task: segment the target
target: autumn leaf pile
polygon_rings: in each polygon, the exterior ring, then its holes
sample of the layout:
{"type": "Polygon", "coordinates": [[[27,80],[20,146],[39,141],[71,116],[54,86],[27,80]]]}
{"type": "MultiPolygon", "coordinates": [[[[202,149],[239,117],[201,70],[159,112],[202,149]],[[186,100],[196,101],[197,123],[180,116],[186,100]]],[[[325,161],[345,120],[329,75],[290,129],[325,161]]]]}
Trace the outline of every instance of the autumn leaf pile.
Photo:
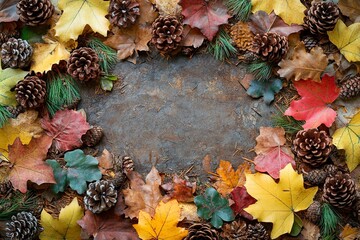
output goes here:
{"type": "Polygon", "coordinates": [[[0,213],[0,238],[17,239],[216,239],[276,239],[285,234],[304,239],[349,239],[359,238],[360,203],[359,182],[353,177],[360,163],[360,109],[347,112],[347,100],[352,104],[359,103],[360,87],[360,17],[359,4],[351,0],[316,1],[298,0],[114,0],[109,1],[95,0],[5,0],[0,2],[0,43],[1,53],[0,76],[0,213]],[[130,156],[116,157],[105,149],[100,155],[95,147],[102,139],[102,128],[87,122],[85,109],[76,110],[81,97],[77,85],[97,84],[105,91],[111,91],[119,78],[110,73],[118,61],[126,60],[136,64],[137,58],[144,52],[159,53],[168,60],[182,54],[191,58],[195,54],[208,52],[217,59],[246,66],[248,74],[240,82],[253,98],[263,97],[265,104],[275,102],[286,109],[275,122],[276,127],[261,127],[253,151],[253,159],[240,160],[235,170],[229,161],[221,160],[215,172],[209,172],[210,183],[197,183],[183,174],[166,177],[154,167],[145,178],[134,169],[134,163],[130,156]],[[34,219],[40,225],[30,231],[31,223],[34,219]],[[332,12],[330,16],[320,15],[327,11],[332,12]]]}

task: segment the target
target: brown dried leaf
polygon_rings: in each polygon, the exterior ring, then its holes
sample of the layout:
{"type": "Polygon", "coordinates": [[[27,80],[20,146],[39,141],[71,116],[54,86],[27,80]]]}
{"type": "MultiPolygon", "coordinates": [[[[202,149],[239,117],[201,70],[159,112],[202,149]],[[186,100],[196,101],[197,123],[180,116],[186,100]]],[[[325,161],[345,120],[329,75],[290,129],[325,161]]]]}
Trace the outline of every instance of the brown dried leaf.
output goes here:
{"type": "Polygon", "coordinates": [[[178,6],[179,0],[156,0],[156,6],[159,11],[160,15],[179,15],[181,12],[181,7],[179,4],[178,6]]]}
{"type": "Polygon", "coordinates": [[[360,229],[355,227],[352,227],[348,224],[346,224],[346,225],[343,229],[339,237],[340,237],[341,240],[353,240],[358,239],[359,236],[360,238],[360,229]]]}
{"type": "Polygon", "coordinates": [[[188,25],[185,25],[184,27],[183,34],[183,38],[180,44],[181,46],[185,46],[189,47],[192,46],[195,48],[196,48],[200,47],[203,43],[205,39],[205,37],[201,32],[200,30],[196,28],[192,28],[188,25]]]}
{"type": "Polygon", "coordinates": [[[167,190],[167,195],[165,196],[165,200],[162,201],[167,201],[171,199],[175,199],[179,201],[180,202],[193,202],[194,197],[193,194],[195,193],[196,189],[196,183],[194,182],[190,182],[182,179],[178,176],[174,174],[173,181],[162,185],[161,186],[166,192],[167,190]]]}
{"type": "Polygon", "coordinates": [[[286,143],[285,132],[283,128],[279,127],[271,128],[273,127],[260,127],[260,134],[256,139],[257,144],[254,149],[257,155],[265,153],[275,147],[281,146],[285,144],[286,143]]]}
{"type": "Polygon", "coordinates": [[[97,157],[97,159],[99,163],[99,168],[102,174],[105,175],[109,176],[113,176],[114,172],[110,170],[113,169],[113,155],[106,149],[104,149],[101,156],[99,157],[97,157]]]}
{"type": "Polygon", "coordinates": [[[355,22],[359,22],[360,20],[360,6],[359,1],[353,0],[339,0],[339,1],[338,5],[342,13],[347,16],[353,21],[355,22]]]}
{"type": "Polygon", "coordinates": [[[303,221],[303,228],[300,234],[299,238],[305,240],[309,240],[309,239],[313,240],[317,240],[320,239],[320,230],[318,226],[309,221],[305,219],[303,221]]]}

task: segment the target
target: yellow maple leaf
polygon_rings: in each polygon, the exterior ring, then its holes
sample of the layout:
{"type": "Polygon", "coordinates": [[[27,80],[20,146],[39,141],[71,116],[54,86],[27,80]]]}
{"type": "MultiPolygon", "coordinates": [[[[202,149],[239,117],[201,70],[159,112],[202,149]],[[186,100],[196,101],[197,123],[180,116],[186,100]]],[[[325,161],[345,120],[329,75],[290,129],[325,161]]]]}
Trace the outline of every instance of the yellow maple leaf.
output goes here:
{"type": "Polygon", "coordinates": [[[38,111],[28,111],[23,113],[22,113],[15,119],[10,119],[8,123],[1,128],[0,129],[0,156],[3,155],[6,159],[8,156],[8,145],[12,145],[18,136],[23,144],[29,144],[32,138],[35,137],[35,138],[40,137],[43,130],[38,119],[38,111]]]}
{"type": "Polygon", "coordinates": [[[280,16],[284,21],[286,23],[289,25],[294,23],[295,24],[303,24],[304,12],[307,8],[299,1],[301,0],[252,0],[252,12],[256,12],[261,10],[266,12],[269,14],[273,11],[274,11],[276,15],[280,16]]]}
{"type": "Polygon", "coordinates": [[[156,207],[155,214],[153,218],[147,212],[141,211],[139,213],[139,219],[138,224],[134,224],[133,226],[136,230],[140,238],[144,240],[154,240],[152,239],[161,240],[181,240],[187,235],[188,231],[183,228],[177,227],[180,217],[180,208],[178,203],[176,200],[172,200],[166,203],[160,202],[158,206],[156,207]]]}
{"type": "Polygon", "coordinates": [[[308,208],[313,201],[313,199],[318,189],[317,187],[305,189],[303,185],[303,179],[302,175],[295,172],[290,163],[284,169],[280,170],[280,179],[278,183],[275,182],[273,178],[266,174],[257,173],[253,174],[246,174],[246,181],[245,186],[249,194],[257,200],[257,202],[244,209],[244,210],[252,215],[257,220],[263,222],[273,222],[273,228],[271,234],[272,239],[276,238],[285,233],[290,233],[294,222],[294,213],[308,208]]]}
{"type": "Polygon", "coordinates": [[[349,62],[355,62],[360,61],[360,23],[355,23],[347,27],[342,20],[338,20],[333,31],[328,32],[329,39],[336,46],[349,62]]]}
{"type": "Polygon", "coordinates": [[[76,40],[83,31],[86,25],[89,25],[93,31],[99,33],[104,36],[107,36],[107,32],[109,29],[110,23],[106,17],[104,17],[108,14],[109,1],[95,0],[60,0],[58,4],[58,8],[64,11],[62,15],[54,28],[56,32],[56,36],[58,36],[61,42],[66,42],[71,39],[76,40]]]}
{"type": "Polygon", "coordinates": [[[67,239],[72,240],[81,239],[80,235],[81,231],[81,227],[76,222],[81,219],[84,215],[83,210],[79,205],[76,196],[70,204],[61,210],[59,215],[59,219],[55,219],[48,213],[44,210],[42,210],[41,217],[41,224],[44,229],[41,233],[39,237],[42,240],[60,240],[67,239]]]}
{"type": "Polygon", "coordinates": [[[344,127],[336,130],[332,137],[333,137],[333,144],[339,149],[344,149],[346,154],[346,160],[348,167],[350,171],[354,170],[360,162],[360,111],[354,115],[350,122],[344,127]]]}
{"type": "Polygon", "coordinates": [[[231,192],[235,187],[242,187],[245,182],[245,173],[251,173],[250,169],[250,165],[248,163],[244,163],[238,166],[237,170],[235,171],[232,166],[230,162],[222,160],[221,160],[218,168],[216,172],[219,176],[218,180],[214,183],[214,187],[216,188],[218,192],[224,196],[225,196],[231,192]]]}

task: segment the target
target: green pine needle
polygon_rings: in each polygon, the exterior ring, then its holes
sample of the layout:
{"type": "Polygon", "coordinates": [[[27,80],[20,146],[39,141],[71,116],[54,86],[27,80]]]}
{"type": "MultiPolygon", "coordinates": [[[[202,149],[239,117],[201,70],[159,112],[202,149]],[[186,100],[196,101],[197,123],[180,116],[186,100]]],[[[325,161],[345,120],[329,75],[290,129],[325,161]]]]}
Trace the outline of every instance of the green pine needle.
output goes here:
{"type": "Polygon", "coordinates": [[[250,15],[252,6],[251,1],[247,0],[227,0],[225,3],[225,4],[228,8],[234,15],[235,19],[242,21],[247,21],[250,15]]]}
{"type": "Polygon", "coordinates": [[[32,212],[36,207],[38,204],[38,198],[35,194],[30,191],[29,191],[25,194],[23,194],[19,192],[15,192],[13,196],[9,198],[1,198],[0,201],[0,220],[8,220],[10,219],[12,215],[16,214],[22,211],[28,211],[32,212]]]}
{"type": "Polygon", "coordinates": [[[338,222],[339,224],[340,219],[339,215],[336,212],[331,206],[330,204],[326,203],[324,203],[321,207],[321,219],[320,223],[322,235],[321,235],[323,239],[327,239],[329,240],[336,239],[336,237],[337,233],[336,233],[338,222]]]}
{"type": "Polygon", "coordinates": [[[272,117],[273,126],[280,127],[282,127],[285,131],[287,133],[292,135],[303,129],[302,126],[304,122],[300,121],[297,120],[290,116],[286,116],[281,112],[280,112],[272,117]]]}
{"type": "Polygon", "coordinates": [[[232,42],[231,38],[227,32],[221,29],[215,41],[210,43],[208,46],[208,52],[212,54],[215,58],[216,59],[222,61],[237,53],[237,49],[233,46],[231,42],[232,42]]]}
{"type": "Polygon", "coordinates": [[[105,45],[103,42],[96,38],[92,37],[89,41],[87,45],[95,51],[99,57],[101,69],[107,74],[113,69],[117,62],[117,52],[113,49],[105,45]]]}
{"type": "Polygon", "coordinates": [[[0,127],[1,129],[4,125],[12,115],[7,108],[8,107],[2,106],[0,106],[0,127]]]}
{"type": "Polygon", "coordinates": [[[254,77],[254,79],[261,81],[265,81],[271,78],[272,74],[273,67],[270,63],[266,62],[255,62],[249,64],[247,69],[254,77]]]}

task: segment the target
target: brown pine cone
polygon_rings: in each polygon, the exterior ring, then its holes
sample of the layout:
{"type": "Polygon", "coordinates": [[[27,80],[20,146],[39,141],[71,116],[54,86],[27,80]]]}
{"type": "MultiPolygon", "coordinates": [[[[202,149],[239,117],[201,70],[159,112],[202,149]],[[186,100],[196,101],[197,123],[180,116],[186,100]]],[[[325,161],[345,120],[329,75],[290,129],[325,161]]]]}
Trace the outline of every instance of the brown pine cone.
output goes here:
{"type": "Polygon", "coordinates": [[[103,129],[99,126],[94,126],[88,130],[82,137],[83,144],[89,147],[92,147],[97,145],[101,140],[103,136],[103,129]]]}
{"type": "Polygon", "coordinates": [[[356,187],[354,181],[348,173],[344,173],[338,172],[335,176],[327,178],[324,185],[323,190],[323,195],[322,197],[323,201],[330,203],[332,206],[343,209],[346,208],[351,208],[354,204],[356,200],[356,187]]]}
{"type": "Polygon", "coordinates": [[[321,203],[318,201],[313,201],[313,202],[305,212],[305,218],[311,221],[312,223],[317,224],[320,222],[321,214],[321,203]]]}
{"type": "Polygon", "coordinates": [[[233,239],[240,240],[247,240],[247,226],[245,222],[240,220],[239,220],[232,221],[234,222],[224,224],[224,225],[222,228],[221,237],[225,240],[235,240],[233,239]]]}
{"type": "Polygon", "coordinates": [[[122,169],[125,174],[127,174],[133,171],[134,171],[134,163],[132,159],[128,156],[124,156],[122,159],[122,169]]]}
{"type": "Polygon", "coordinates": [[[13,191],[13,187],[11,182],[10,181],[7,181],[0,183],[0,199],[2,196],[6,196],[9,192],[13,191]]]}
{"type": "Polygon", "coordinates": [[[193,223],[188,229],[188,234],[186,238],[183,240],[218,240],[219,238],[217,230],[213,229],[212,229],[210,225],[205,223],[193,223]]]}
{"type": "Polygon", "coordinates": [[[16,22],[3,22],[1,23],[0,24],[0,48],[3,43],[7,42],[9,38],[18,38],[20,35],[20,33],[18,29],[17,30],[17,26],[16,22]]]}
{"type": "Polygon", "coordinates": [[[360,96],[360,75],[356,75],[356,76],[350,78],[343,83],[342,84],[340,90],[340,94],[339,96],[340,98],[345,100],[353,98],[358,96],[359,94],[360,96]]]}
{"type": "Polygon", "coordinates": [[[332,149],[332,140],[330,136],[324,131],[316,129],[309,129],[307,130],[302,130],[297,133],[295,138],[293,141],[292,149],[294,153],[300,161],[304,162],[314,167],[318,167],[325,163],[332,149]]]}
{"type": "Polygon", "coordinates": [[[9,106],[7,107],[8,111],[13,115],[10,117],[14,118],[18,118],[16,117],[21,113],[25,112],[25,108],[20,105],[19,105],[15,107],[9,106]]]}
{"type": "Polygon", "coordinates": [[[21,212],[14,215],[12,216],[10,221],[6,224],[6,236],[11,239],[35,239],[42,229],[41,225],[38,222],[37,218],[32,214],[29,212],[21,212]]]}
{"type": "Polygon", "coordinates": [[[116,191],[114,184],[109,181],[104,180],[100,180],[95,182],[88,185],[88,189],[84,198],[84,204],[86,208],[87,209],[94,213],[99,213],[105,211],[109,209],[116,204],[117,200],[117,189],[116,191]]]}
{"type": "Polygon", "coordinates": [[[140,6],[138,2],[134,0],[111,0],[109,8],[109,14],[106,16],[110,19],[109,20],[112,25],[117,26],[121,28],[125,28],[129,26],[134,24],[137,18],[140,14],[140,6]]]}
{"type": "Polygon", "coordinates": [[[231,27],[230,31],[230,35],[235,44],[240,51],[248,51],[252,50],[254,42],[254,35],[250,30],[248,24],[240,21],[231,27]]]}
{"type": "Polygon", "coordinates": [[[251,224],[248,225],[247,232],[248,240],[266,240],[270,239],[268,234],[264,226],[260,223],[257,223],[253,225],[251,224]]]}
{"type": "Polygon", "coordinates": [[[93,80],[97,80],[99,78],[101,71],[99,63],[99,59],[98,56],[95,51],[90,48],[86,47],[82,47],[80,48],[75,50],[71,53],[68,64],[68,72],[73,78],[84,82],[93,80]]]}
{"type": "Polygon", "coordinates": [[[18,82],[15,87],[16,97],[17,102],[24,108],[27,109],[31,109],[36,108],[40,106],[45,102],[46,88],[46,82],[36,76],[26,76],[25,79],[18,82]]]}
{"type": "Polygon", "coordinates": [[[304,181],[304,183],[308,186],[318,186],[323,184],[328,176],[328,174],[325,170],[321,169],[315,169],[303,175],[304,181]]]}
{"type": "Polygon", "coordinates": [[[273,62],[277,63],[278,62],[285,56],[287,52],[289,47],[288,44],[288,40],[286,36],[282,36],[276,33],[266,33],[262,35],[258,34],[254,37],[254,49],[253,49],[264,61],[273,62]]]}
{"type": "Polygon", "coordinates": [[[54,7],[51,2],[50,0],[20,0],[17,5],[17,14],[19,15],[20,21],[24,22],[27,25],[33,26],[37,26],[46,23],[49,18],[51,17],[54,12],[54,7]]]}
{"type": "Polygon", "coordinates": [[[315,36],[311,35],[306,35],[302,37],[301,40],[304,43],[306,50],[310,52],[312,48],[316,47],[317,45],[318,47],[319,41],[315,36]]]}
{"type": "Polygon", "coordinates": [[[33,50],[30,44],[25,40],[13,38],[9,38],[7,42],[3,43],[1,47],[1,57],[3,68],[9,67],[12,68],[21,68],[26,67],[29,65],[33,51],[33,50]]]}
{"type": "Polygon", "coordinates": [[[325,35],[329,31],[333,30],[339,17],[340,13],[338,6],[334,3],[330,1],[327,2],[323,1],[317,2],[313,1],[311,7],[305,11],[304,24],[305,28],[309,29],[311,33],[315,35],[318,34],[325,35]]]}
{"type": "Polygon", "coordinates": [[[151,43],[155,45],[159,52],[166,54],[170,53],[179,47],[180,43],[182,39],[183,26],[182,22],[178,20],[176,16],[172,16],[161,16],[156,19],[152,25],[153,28],[152,33],[152,38],[151,43]]]}

